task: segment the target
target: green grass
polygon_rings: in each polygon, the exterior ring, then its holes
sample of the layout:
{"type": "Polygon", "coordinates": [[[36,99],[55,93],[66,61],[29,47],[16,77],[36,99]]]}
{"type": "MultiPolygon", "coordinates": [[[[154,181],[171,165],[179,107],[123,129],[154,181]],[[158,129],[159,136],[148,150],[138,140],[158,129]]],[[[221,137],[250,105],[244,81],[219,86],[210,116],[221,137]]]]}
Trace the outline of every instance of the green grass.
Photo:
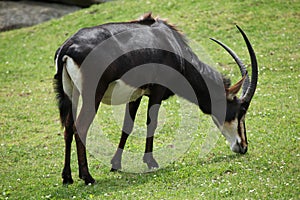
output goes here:
{"type": "MultiPolygon", "coordinates": [[[[299,1],[220,1],[161,1],[157,0],[141,1],[125,1],[115,1],[95,6],[37,26],[8,32],[0,33],[0,181],[0,199],[122,199],[283,199],[300,199],[300,175],[300,110],[299,105],[300,83],[300,40],[300,6],[299,1]],[[179,159],[168,166],[156,172],[144,174],[110,173],[110,168],[93,157],[89,155],[90,171],[98,183],[92,186],[86,186],[79,180],[75,148],[72,152],[72,166],[75,183],[67,187],[62,186],[61,174],[64,150],[63,134],[59,122],[54,93],[52,87],[52,78],[55,72],[53,61],[54,52],[64,41],[81,27],[92,26],[107,22],[126,21],[137,18],[143,13],[150,10],[175,24],[192,40],[202,45],[214,61],[219,63],[219,70],[232,76],[234,81],[238,80],[238,69],[230,57],[219,47],[207,38],[212,37],[218,38],[235,50],[245,62],[250,63],[243,39],[233,25],[237,24],[242,27],[249,37],[257,54],[259,66],[259,79],[258,88],[246,119],[249,144],[249,152],[243,156],[232,154],[221,135],[213,151],[199,159],[199,145],[203,141],[201,134],[197,136],[188,152],[179,159]]],[[[117,141],[120,134],[118,125],[106,128],[117,141]]],[[[206,128],[210,117],[200,114],[204,122],[200,126],[202,134],[206,134],[206,128]]],[[[142,150],[138,145],[132,149],[142,150]]],[[[143,123],[143,114],[140,122],[143,123]]]]}

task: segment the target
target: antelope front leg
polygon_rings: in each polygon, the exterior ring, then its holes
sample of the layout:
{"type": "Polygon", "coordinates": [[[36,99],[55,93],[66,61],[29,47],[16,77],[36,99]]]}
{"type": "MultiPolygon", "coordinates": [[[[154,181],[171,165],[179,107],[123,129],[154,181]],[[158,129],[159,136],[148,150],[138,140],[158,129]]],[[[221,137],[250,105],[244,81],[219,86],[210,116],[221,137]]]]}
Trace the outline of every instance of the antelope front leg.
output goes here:
{"type": "Polygon", "coordinates": [[[158,113],[160,105],[158,104],[152,105],[151,107],[150,103],[148,107],[147,122],[147,136],[146,140],[145,151],[143,159],[143,162],[147,164],[149,169],[158,168],[159,166],[156,160],[154,159],[153,154],[153,143],[155,130],[157,126],[157,121],[158,113]]]}
{"type": "Polygon", "coordinates": [[[143,159],[143,162],[146,163],[149,169],[158,168],[159,168],[159,166],[156,160],[154,159],[153,154],[153,146],[154,134],[157,127],[158,114],[160,106],[162,101],[162,97],[165,91],[165,88],[161,86],[157,86],[154,90],[153,88],[153,93],[149,98],[148,108],[147,115],[147,137],[146,142],[145,151],[143,159]]]}
{"type": "Polygon", "coordinates": [[[143,162],[147,164],[148,168],[148,169],[152,169],[159,168],[159,166],[156,160],[154,159],[153,154],[153,142],[154,136],[149,136],[151,137],[147,137],[146,142],[146,146],[144,155],[143,160],[143,162]]]}
{"type": "Polygon", "coordinates": [[[138,108],[140,104],[142,97],[133,102],[128,103],[126,106],[125,115],[123,125],[121,138],[119,143],[118,148],[114,156],[111,161],[112,166],[111,171],[116,171],[120,169],[121,169],[121,162],[123,150],[126,143],[127,139],[129,135],[132,131],[133,130],[134,122],[138,108]]]}

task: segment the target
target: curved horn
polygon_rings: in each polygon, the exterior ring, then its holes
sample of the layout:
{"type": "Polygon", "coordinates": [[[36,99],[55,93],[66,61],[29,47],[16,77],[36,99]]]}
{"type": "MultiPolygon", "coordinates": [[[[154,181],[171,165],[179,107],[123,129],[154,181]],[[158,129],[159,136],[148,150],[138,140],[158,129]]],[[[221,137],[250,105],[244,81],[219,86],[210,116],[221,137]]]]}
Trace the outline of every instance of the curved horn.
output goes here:
{"type": "Polygon", "coordinates": [[[242,91],[242,97],[244,96],[247,91],[247,90],[249,86],[250,80],[249,82],[249,77],[248,77],[246,68],[242,61],[233,50],[231,50],[228,46],[221,42],[213,38],[209,38],[212,40],[217,43],[225,49],[234,59],[238,66],[239,66],[242,77],[246,76],[243,86],[242,91]]]}
{"type": "Polygon", "coordinates": [[[249,88],[248,88],[246,93],[242,98],[243,101],[249,103],[250,103],[252,98],[254,95],[256,89],[258,78],[258,68],[257,61],[254,50],[253,49],[246,35],[240,27],[236,25],[239,30],[241,33],[244,39],[247,46],[248,50],[251,60],[251,66],[252,70],[251,81],[249,88]]]}

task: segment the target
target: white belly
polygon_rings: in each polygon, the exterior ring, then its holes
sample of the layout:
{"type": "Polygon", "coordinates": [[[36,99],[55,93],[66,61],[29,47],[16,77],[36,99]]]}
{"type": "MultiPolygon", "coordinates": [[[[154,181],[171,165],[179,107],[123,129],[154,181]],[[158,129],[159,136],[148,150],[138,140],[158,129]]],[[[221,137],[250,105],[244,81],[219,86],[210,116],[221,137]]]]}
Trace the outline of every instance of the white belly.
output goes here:
{"type": "Polygon", "coordinates": [[[138,88],[136,88],[126,84],[125,82],[119,79],[109,84],[109,86],[104,95],[101,102],[105,104],[112,105],[118,105],[123,104],[137,100],[137,99],[145,94],[149,94],[149,91],[138,88]]]}
{"type": "MultiPolygon", "coordinates": [[[[101,102],[105,104],[112,105],[118,105],[127,103],[133,101],[137,100],[137,99],[145,94],[149,94],[149,90],[145,90],[138,88],[133,87],[127,84],[123,81],[119,79],[109,84],[109,86],[104,95],[101,102]]],[[[64,58],[63,58],[66,63],[64,68],[63,69],[63,75],[62,79],[63,83],[63,87],[64,91],[71,100],[72,98],[72,94],[74,86],[76,87],[80,94],[82,94],[82,84],[81,80],[82,80],[80,72],[79,67],[70,56],[64,56],[64,58]]]]}

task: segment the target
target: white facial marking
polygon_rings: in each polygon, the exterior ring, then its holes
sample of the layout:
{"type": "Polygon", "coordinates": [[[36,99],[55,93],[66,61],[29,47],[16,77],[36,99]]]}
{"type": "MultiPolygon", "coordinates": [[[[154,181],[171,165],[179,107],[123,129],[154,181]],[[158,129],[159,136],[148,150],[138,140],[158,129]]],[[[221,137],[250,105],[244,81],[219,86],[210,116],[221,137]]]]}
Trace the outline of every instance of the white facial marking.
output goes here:
{"type": "Polygon", "coordinates": [[[145,90],[138,88],[133,87],[127,84],[123,81],[120,79],[110,83],[108,88],[105,93],[102,99],[102,101],[104,104],[113,105],[118,105],[127,103],[133,101],[137,100],[137,99],[150,91],[146,90],[145,90]]]}
{"type": "Polygon", "coordinates": [[[70,56],[64,56],[63,59],[65,61],[65,65],[63,69],[63,86],[64,92],[70,97],[68,98],[72,98],[73,87],[75,84],[75,86],[81,94],[82,85],[82,81],[79,67],[70,56]]]}
{"type": "Polygon", "coordinates": [[[243,141],[246,141],[245,134],[245,129],[243,121],[245,120],[241,119],[240,122],[240,126],[241,136],[243,141]]]}
{"type": "Polygon", "coordinates": [[[238,119],[234,119],[233,121],[229,122],[225,122],[221,130],[222,130],[222,133],[225,137],[230,145],[231,150],[233,150],[235,149],[237,144],[235,143],[241,143],[241,139],[238,133],[237,126],[238,128],[238,119]]]}

